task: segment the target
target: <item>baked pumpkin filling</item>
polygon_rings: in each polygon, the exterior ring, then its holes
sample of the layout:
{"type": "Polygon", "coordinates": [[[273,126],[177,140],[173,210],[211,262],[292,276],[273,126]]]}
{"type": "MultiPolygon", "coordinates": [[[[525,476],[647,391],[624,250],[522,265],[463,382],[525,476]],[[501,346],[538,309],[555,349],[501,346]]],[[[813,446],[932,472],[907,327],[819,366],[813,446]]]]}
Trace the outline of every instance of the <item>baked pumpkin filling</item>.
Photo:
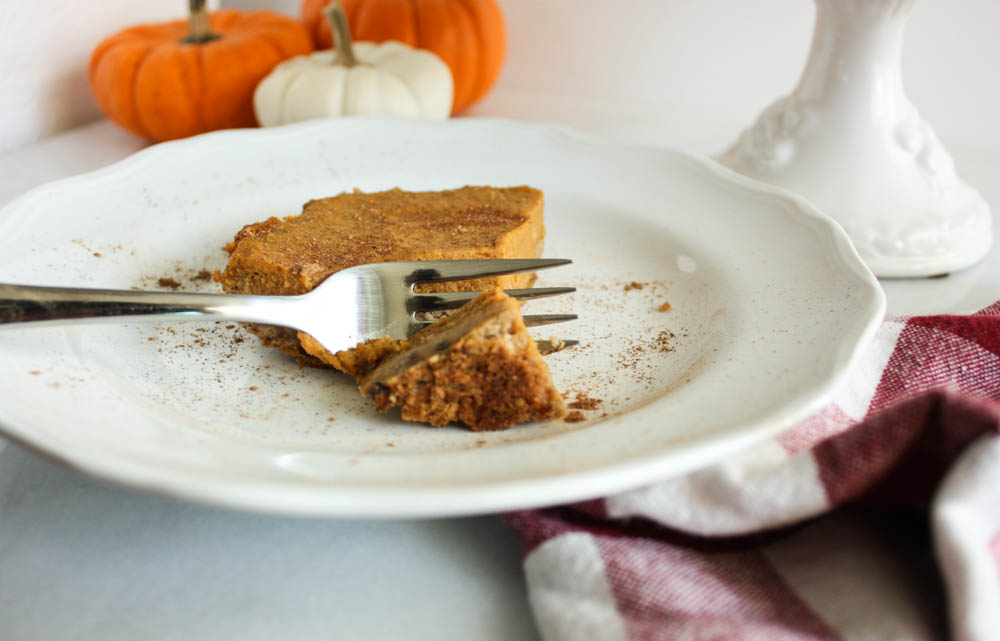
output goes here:
{"type": "MultiPolygon", "coordinates": [[[[306,202],[300,215],[270,219],[244,227],[226,248],[231,257],[219,277],[223,290],[229,293],[272,295],[294,295],[309,292],[331,274],[347,267],[376,262],[453,259],[505,258],[532,258],[541,256],[544,239],[542,191],[526,186],[502,188],[483,186],[468,186],[444,191],[409,192],[398,189],[372,193],[352,192],[306,202]]],[[[370,370],[377,360],[396,347],[382,338],[367,347],[331,354],[315,341],[290,329],[252,324],[249,329],[267,345],[277,348],[308,364],[330,366],[355,375],[370,370]]],[[[504,288],[528,287],[534,280],[534,273],[518,274],[428,285],[420,291],[485,291],[497,286],[504,288]]]]}

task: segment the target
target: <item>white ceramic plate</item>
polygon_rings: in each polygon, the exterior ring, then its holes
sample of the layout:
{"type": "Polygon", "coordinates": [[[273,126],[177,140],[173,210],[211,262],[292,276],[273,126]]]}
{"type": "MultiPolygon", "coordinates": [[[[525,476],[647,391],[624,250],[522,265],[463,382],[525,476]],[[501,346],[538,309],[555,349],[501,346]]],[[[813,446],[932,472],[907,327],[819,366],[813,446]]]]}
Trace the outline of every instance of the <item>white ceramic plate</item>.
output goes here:
{"type": "Polygon", "coordinates": [[[160,289],[159,278],[172,279],[187,289],[215,290],[196,273],[224,266],[223,246],[245,223],[298,212],[303,201],[355,188],[443,189],[468,184],[533,185],[546,191],[547,256],[573,258],[575,265],[541,273],[540,285],[576,285],[577,294],[529,304],[529,312],[576,311],[582,319],[539,332],[580,339],[583,345],[548,357],[553,376],[571,403],[580,393],[602,402],[579,421],[527,425],[496,433],[475,433],[456,428],[432,429],[375,413],[346,376],[299,366],[234,327],[210,324],[123,324],[7,329],[0,333],[0,423],[5,434],[71,466],[114,481],[206,502],[272,512],[383,517],[475,513],[590,498],[687,471],[793,426],[827,398],[883,315],[884,296],[839,227],[798,198],[742,178],[712,163],[679,153],[606,143],[563,129],[499,120],[459,120],[443,124],[358,119],[312,122],[285,128],[220,132],[150,148],[112,167],[35,189],[0,211],[0,281],[71,286],[160,289]]]}

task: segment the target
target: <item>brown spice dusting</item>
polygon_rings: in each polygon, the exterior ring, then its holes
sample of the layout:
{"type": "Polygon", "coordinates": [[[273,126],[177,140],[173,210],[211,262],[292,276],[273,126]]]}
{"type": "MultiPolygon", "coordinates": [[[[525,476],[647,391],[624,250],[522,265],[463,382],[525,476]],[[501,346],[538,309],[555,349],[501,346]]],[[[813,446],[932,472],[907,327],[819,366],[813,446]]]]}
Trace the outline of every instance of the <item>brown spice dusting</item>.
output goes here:
{"type": "MultiPolygon", "coordinates": [[[[572,363],[575,355],[589,348],[588,354],[608,358],[595,368],[575,372],[568,394],[563,394],[565,406],[572,411],[563,419],[570,424],[605,419],[629,408],[639,389],[649,392],[658,391],[663,385],[662,366],[664,355],[675,351],[679,341],[687,339],[688,330],[671,326],[672,332],[664,328],[672,317],[659,315],[673,309],[666,299],[671,283],[651,279],[647,281],[610,281],[599,284],[590,282],[579,288],[578,299],[590,307],[608,304],[627,305],[627,311],[643,322],[637,333],[627,336],[612,331],[610,323],[606,333],[598,331],[584,344],[567,351],[561,362],[572,363]],[[639,386],[635,389],[622,390],[627,394],[610,394],[610,389],[623,376],[639,386]],[[627,294],[633,290],[646,291],[642,296],[627,294]]],[[[165,348],[151,347],[167,357],[172,350],[187,350],[195,354],[216,349],[205,362],[224,364],[243,352],[251,343],[243,325],[230,322],[198,326],[192,329],[158,328],[157,335],[144,337],[150,341],[164,341],[165,348]]],[[[161,265],[158,274],[143,276],[137,289],[174,288],[210,291],[212,272],[196,265],[178,265],[176,270],[173,265],[161,265]]],[[[267,380],[258,384],[263,391],[276,384],[280,404],[301,402],[296,394],[282,393],[281,386],[291,387],[310,377],[310,373],[287,376],[275,376],[284,369],[262,364],[254,369],[267,380]]],[[[564,341],[558,337],[545,338],[538,342],[539,347],[564,347],[564,341]]],[[[327,422],[327,431],[332,431],[334,419],[331,415],[323,421],[322,413],[317,412],[317,421],[327,422]]],[[[487,446],[485,438],[471,442],[475,448],[487,446]]],[[[382,447],[394,447],[386,441],[382,447]]]]}
{"type": "Polygon", "coordinates": [[[173,278],[166,277],[162,277],[157,280],[157,284],[162,288],[168,288],[172,290],[178,290],[181,286],[180,282],[173,278]]]}
{"type": "MultiPolygon", "coordinates": [[[[189,288],[194,290],[211,291],[215,289],[207,286],[212,280],[213,275],[211,271],[201,265],[192,265],[179,261],[172,265],[166,266],[157,274],[141,276],[138,283],[131,288],[136,290],[159,289],[185,289],[189,288]]],[[[206,258],[205,263],[215,259],[206,258]]],[[[121,248],[115,248],[116,251],[121,248]]]]}
{"type": "Polygon", "coordinates": [[[484,439],[478,439],[475,443],[476,447],[479,448],[484,446],[488,442],[484,439]]]}
{"type": "Polygon", "coordinates": [[[569,408],[577,410],[594,410],[601,406],[604,400],[590,397],[586,392],[577,392],[575,401],[568,403],[569,408]]]}
{"type": "Polygon", "coordinates": [[[258,391],[259,387],[255,385],[254,386],[250,386],[249,389],[251,391],[258,391]]]}
{"type": "Polygon", "coordinates": [[[103,254],[99,252],[93,252],[93,256],[99,258],[103,257],[103,254]]]}
{"type": "Polygon", "coordinates": [[[675,337],[674,333],[667,330],[662,330],[657,336],[654,342],[654,344],[660,353],[668,353],[674,350],[672,342],[675,337]]]}

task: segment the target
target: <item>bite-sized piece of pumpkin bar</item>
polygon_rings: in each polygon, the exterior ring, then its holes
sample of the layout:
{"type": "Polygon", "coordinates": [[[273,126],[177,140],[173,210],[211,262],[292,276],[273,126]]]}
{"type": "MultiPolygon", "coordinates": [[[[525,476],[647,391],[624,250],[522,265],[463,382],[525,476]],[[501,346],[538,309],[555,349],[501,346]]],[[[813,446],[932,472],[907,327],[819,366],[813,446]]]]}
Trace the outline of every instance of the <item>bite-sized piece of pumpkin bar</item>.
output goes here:
{"type": "MultiPolygon", "coordinates": [[[[227,247],[230,258],[219,279],[225,292],[272,295],[291,295],[309,292],[331,274],[351,266],[377,262],[450,259],[505,258],[532,258],[541,256],[544,238],[543,193],[527,186],[503,188],[468,186],[444,191],[409,192],[397,189],[372,193],[346,193],[305,203],[301,215],[271,219],[244,227],[227,247]]],[[[318,349],[308,358],[293,330],[257,325],[250,327],[265,343],[316,364],[321,360],[336,367],[343,360],[318,349]]],[[[421,291],[483,291],[498,285],[505,288],[527,287],[534,281],[534,274],[528,273],[436,284],[421,291]]]]}
{"type": "Polygon", "coordinates": [[[497,288],[484,293],[449,316],[411,337],[407,349],[389,355],[360,382],[361,393],[372,398],[379,412],[401,405],[403,420],[424,422],[437,426],[459,421],[473,430],[498,430],[529,421],[561,418],[567,410],[552,381],[550,373],[524,323],[518,302],[497,288]]]}

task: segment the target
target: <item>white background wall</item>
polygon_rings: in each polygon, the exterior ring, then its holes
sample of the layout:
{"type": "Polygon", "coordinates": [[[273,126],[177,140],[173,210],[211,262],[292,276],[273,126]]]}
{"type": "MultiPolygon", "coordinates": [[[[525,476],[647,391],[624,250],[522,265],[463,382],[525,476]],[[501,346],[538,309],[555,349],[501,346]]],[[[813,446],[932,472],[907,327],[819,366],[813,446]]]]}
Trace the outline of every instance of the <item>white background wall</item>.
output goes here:
{"type": "MultiPolygon", "coordinates": [[[[634,129],[637,121],[656,120],[662,133],[656,143],[696,147],[708,138],[728,139],[751,120],[764,105],[794,85],[808,49],[814,11],[810,0],[501,0],[507,17],[510,44],[508,59],[496,91],[475,113],[497,113],[530,118],[540,99],[561,103],[572,125],[575,111],[600,112],[608,104],[623,105],[634,129]]],[[[184,16],[185,0],[3,1],[0,5],[0,64],[6,89],[0,93],[0,151],[13,148],[99,116],[86,82],[86,66],[90,51],[102,37],[134,23],[184,16]]],[[[1000,3],[996,0],[919,0],[912,14],[904,52],[904,73],[909,94],[946,142],[1000,144],[1000,3]]],[[[222,5],[244,7],[268,7],[295,14],[298,0],[223,0],[222,5]]]]}
{"type": "Polygon", "coordinates": [[[87,79],[87,67],[91,51],[105,37],[125,27],[140,23],[183,17],[187,7],[187,0],[0,0],[0,76],[4,85],[0,95],[0,151],[15,148],[59,131],[99,118],[100,114],[92,97],[87,79]]]}

